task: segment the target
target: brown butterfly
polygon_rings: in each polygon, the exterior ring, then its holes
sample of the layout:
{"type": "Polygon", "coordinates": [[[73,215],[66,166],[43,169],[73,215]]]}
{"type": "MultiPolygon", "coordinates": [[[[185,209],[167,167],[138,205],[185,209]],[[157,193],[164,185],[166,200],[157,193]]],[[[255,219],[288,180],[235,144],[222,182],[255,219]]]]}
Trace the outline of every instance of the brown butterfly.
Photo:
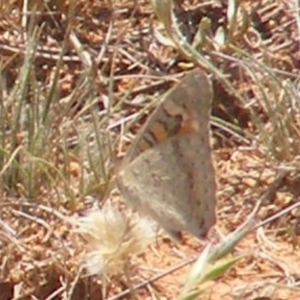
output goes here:
{"type": "Polygon", "coordinates": [[[205,236],[210,228],[215,224],[216,188],[215,175],[210,146],[210,117],[213,94],[211,82],[205,74],[197,69],[187,74],[166,96],[148,119],[130,148],[124,158],[116,178],[119,189],[126,200],[130,203],[140,212],[150,216],[155,220],[170,234],[176,238],[180,237],[180,231],[187,231],[199,238],[205,236]]]}

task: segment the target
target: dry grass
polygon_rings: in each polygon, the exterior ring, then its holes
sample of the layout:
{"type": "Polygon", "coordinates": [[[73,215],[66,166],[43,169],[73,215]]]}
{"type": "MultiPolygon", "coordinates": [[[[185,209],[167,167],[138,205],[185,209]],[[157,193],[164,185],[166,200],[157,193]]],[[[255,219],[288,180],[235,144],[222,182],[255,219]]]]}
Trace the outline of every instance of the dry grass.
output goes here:
{"type": "MultiPolygon", "coordinates": [[[[235,230],[247,217],[281,172],[287,174],[264,200],[259,216],[263,221],[299,201],[299,46],[300,26],[298,1],[241,1],[244,15],[236,15],[223,4],[196,5],[196,1],[184,1],[184,11],[179,5],[176,9],[178,25],[172,27],[160,10],[161,24],[156,17],[150,1],[68,1],[27,2],[10,0],[0,2],[0,51],[1,55],[0,102],[0,200],[0,299],[103,299],[124,294],[123,299],[173,299],[178,296],[187,277],[189,266],[174,268],[199,255],[200,243],[187,238],[182,246],[162,237],[140,256],[133,255],[123,274],[104,279],[100,276],[86,277],[82,267],[86,252],[86,241],[75,232],[74,218],[85,215],[89,210],[109,197],[126,215],[126,210],[113,186],[113,170],[118,160],[153,107],[157,97],[165,92],[188,68],[201,67],[213,76],[215,97],[213,111],[214,154],[218,181],[218,230],[226,235],[235,230]],[[135,286],[141,286],[135,292],[129,289],[135,286]]],[[[260,299],[299,299],[300,294],[299,209],[295,208],[249,234],[232,252],[233,257],[243,256],[229,271],[200,285],[205,291],[201,299],[260,299]]]]}

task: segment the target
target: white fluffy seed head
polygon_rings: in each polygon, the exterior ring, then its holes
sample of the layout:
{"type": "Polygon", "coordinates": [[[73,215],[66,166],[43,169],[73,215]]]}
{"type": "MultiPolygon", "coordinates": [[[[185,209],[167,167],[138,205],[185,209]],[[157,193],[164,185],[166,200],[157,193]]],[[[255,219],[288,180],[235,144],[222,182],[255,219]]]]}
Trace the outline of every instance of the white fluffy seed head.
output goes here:
{"type": "Polygon", "coordinates": [[[99,209],[92,211],[85,216],[78,219],[76,223],[79,225],[79,233],[86,239],[87,251],[84,261],[84,267],[86,268],[88,275],[102,275],[110,277],[118,274],[123,273],[124,268],[134,254],[141,254],[149,244],[155,237],[155,230],[154,223],[147,219],[141,219],[138,215],[131,213],[127,213],[121,212],[111,205],[107,205],[100,210],[99,209]]]}

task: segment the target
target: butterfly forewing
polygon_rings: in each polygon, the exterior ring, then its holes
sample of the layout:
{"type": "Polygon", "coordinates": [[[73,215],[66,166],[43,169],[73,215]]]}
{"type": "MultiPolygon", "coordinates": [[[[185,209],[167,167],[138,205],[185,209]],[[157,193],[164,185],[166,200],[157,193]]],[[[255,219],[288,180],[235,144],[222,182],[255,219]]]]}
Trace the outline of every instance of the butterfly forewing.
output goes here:
{"type": "Polygon", "coordinates": [[[202,118],[203,122],[208,121],[210,113],[212,97],[212,91],[211,84],[206,75],[202,72],[198,70],[194,70],[186,75],[174,88],[169,91],[165,97],[154,111],[141,129],[132,145],[128,151],[124,159],[124,165],[131,161],[141,153],[163,141],[170,137],[179,135],[189,133],[198,129],[197,126],[202,118]]]}

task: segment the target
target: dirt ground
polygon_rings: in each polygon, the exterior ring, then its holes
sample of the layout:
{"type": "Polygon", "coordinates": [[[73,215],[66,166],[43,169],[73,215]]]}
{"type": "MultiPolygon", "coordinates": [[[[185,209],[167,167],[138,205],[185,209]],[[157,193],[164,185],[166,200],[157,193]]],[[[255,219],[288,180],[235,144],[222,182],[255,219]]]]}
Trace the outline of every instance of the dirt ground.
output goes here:
{"type": "MultiPolygon", "coordinates": [[[[213,150],[218,186],[217,223],[207,239],[200,242],[185,234],[182,243],[176,243],[163,233],[140,255],[132,257],[129,274],[131,283],[121,274],[105,280],[100,276],[85,276],[85,271],[81,269],[87,242],[75,233],[75,227],[69,219],[84,215],[96,202],[101,202],[105,194],[96,194],[92,201],[82,198],[71,204],[66,196],[59,197],[60,187],[48,189],[46,185],[41,188],[34,201],[21,197],[22,193],[1,192],[0,207],[1,224],[0,233],[0,300],[17,299],[174,299],[179,295],[191,265],[180,266],[197,257],[209,242],[216,243],[220,238],[234,231],[249,216],[258,200],[266,193],[281,171],[292,164],[270,158],[255,138],[257,132],[246,104],[244,106],[215,79],[214,90],[213,116],[234,124],[250,135],[235,135],[230,131],[213,124],[213,150]],[[140,287],[130,294],[130,285],[140,287]]],[[[93,60],[89,75],[96,87],[93,91],[100,113],[108,108],[107,98],[113,94],[116,106],[119,102],[121,109],[112,111],[108,125],[115,149],[111,150],[117,157],[129,144],[120,147],[121,120],[129,118],[131,136],[135,135],[150,113],[148,97],[156,97],[167,91],[190,66],[189,62],[173,48],[161,43],[156,31],[164,32],[162,25],[155,16],[150,1],[131,1],[127,0],[105,1],[47,1],[47,7],[43,1],[28,1],[28,11],[35,12],[24,18],[22,1],[10,0],[1,4],[0,23],[0,47],[2,70],[6,91],[13,90],[24,56],[27,38],[23,31],[29,28],[31,23],[43,25],[34,61],[35,75],[44,87],[49,85],[55,74],[57,60],[62,59],[56,92],[60,101],[65,101],[82,82],[89,60],[93,60]],[[115,77],[114,85],[111,89],[107,79],[111,75],[115,77]],[[133,116],[141,111],[142,115],[136,121],[133,116]],[[80,41],[80,46],[76,47],[74,36],[80,41]]],[[[198,299],[236,299],[269,300],[300,299],[299,208],[286,213],[246,236],[229,256],[243,255],[242,259],[227,272],[216,280],[206,282],[202,287],[206,292],[198,299]]],[[[265,1],[242,1],[244,10],[252,12],[250,40],[254,31],[259,33],[263,46],[255,46],[254,41],[243,40],[243,50],[255,57],[265,56],[272,66],[294,80],[299,72],[299,34],[295,14],[295,1],[265,1]]],[[[188,30],[192,30],[204,16],[211,20],[213,32],[220,26],[226,26],[227,1],[202,2],[196,1],[184,1],[177,11],[178,17],[188,30]]],[[[286,175],[264,201],[258,217],[263,221],[299,201],[299,180],[296,171],[286,175]]],[[[243,94],[254,95],[257,87],[233,62],[224,58],[228,51],[219,56],[206,50],[206,54],[225,73],[230,75],[235,88],[243,94]]],[[[78,181],[83,171],[77,156],[69,164],[69,173],[73,182],[78,181]]],[[[76,119],[76,111],[84,107],[85,95],[79,93],[77,106],[69,111],[76,119]]],[[[122,202],[114,186],[109,192],[116,202],[122,202]]],[[[6,168],[1,166],[1,177],[6,168]]],[[[74,194],[80,193],[77,185],[74,194]]],[[[293,171],[298,168],[293,164],[293,171]]],[[[58,154],[58,165],[61,158],[58,154]]]]}

